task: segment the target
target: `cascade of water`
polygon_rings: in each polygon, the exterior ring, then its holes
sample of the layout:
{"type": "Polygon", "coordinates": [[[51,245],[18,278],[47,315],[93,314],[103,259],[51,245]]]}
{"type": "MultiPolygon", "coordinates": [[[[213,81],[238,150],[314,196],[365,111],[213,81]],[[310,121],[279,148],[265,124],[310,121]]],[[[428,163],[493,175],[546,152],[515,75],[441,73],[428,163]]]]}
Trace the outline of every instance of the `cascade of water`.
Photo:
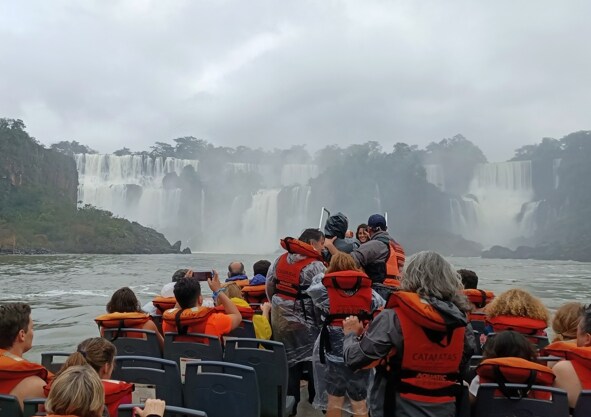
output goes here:
{"type": "Polygon", "coordinates": [[[426,181],[438,187],[440,190],[445,191],[445,178],[443,169],[441,165],[435,164],[426,164],[424,166],[426,173],[426,181]]]}
{"type": "Polygon", "coordinates": [[[278,196],[281,189],[270,189],[266,190],[260,190],[252,196],[252,204],[244,214],[242,220],[242,235],[247,244],[242,250],[248,253],[269,253],[275,250],[277,246],[278,236],[278,196]]]}
{"type": "Polygon", "coordinates": [[[528,202],[523,205],[520,215],[519,227],[520,235],[527,238],[531,237],[534,235],[536,227],[536,216],[537,210],[541,202],[539,201],[535,201],[531,202],[528,202]]]}
{"type": "Polygon", "coordinates": [[[180,206],[180,190],[170,190],[162,188],[162,180],[167,173],[174,173],[180,175],[184,167],[191,166],[198,169],[198,161],[169,158],[154,158],[144,155],[127,155],[123,156],[91,154],[79,154],[74,156],[79,174],[78,200],[83,204],[91,204],[95,206],[112,212],[116,215],[132,220],[157,229],[165,229],[173,223],[180,206]]]}
{"type": "Polygon", "coordinates": [[[379,185],[376,181],[375,186],[375,198],[376,202],[377,210],[378,213],[382,213],[382,206],[381,195],[379,185]]]}
{"type": "Polygon", "coordinates": [[[308,184],[309,180],[318,176],[319,172],[317,165],[305,164],[286,164],[282,166],[281,177],[281,186],[300,185],[304,185],[308,184]]]}
{"type": "Polygon", "coordinates": [[[561,164],[562,158],[558,158],[553,160],[552,170],[553,172],[554,183],[554,187],[556,190],[559,186],[560,182],[559,169],[561,164]]]}
{"type": "Polygon", "coordinates": [[[531,161],[513,161],[498,163],[482,164],[476,167],[474,177],[469,188],[469,194],[460,201],[451,204],[452,216],[452,223],[464,237],[481,242],[486,245],[499,244],[508,245],[514,238],[519,237],[520,229],[517,218],[522,209],[523,204],[530,202],[533,196],[531,172],[531,161]],[[467,218],[467,213],[476,219],[467,218]]]}

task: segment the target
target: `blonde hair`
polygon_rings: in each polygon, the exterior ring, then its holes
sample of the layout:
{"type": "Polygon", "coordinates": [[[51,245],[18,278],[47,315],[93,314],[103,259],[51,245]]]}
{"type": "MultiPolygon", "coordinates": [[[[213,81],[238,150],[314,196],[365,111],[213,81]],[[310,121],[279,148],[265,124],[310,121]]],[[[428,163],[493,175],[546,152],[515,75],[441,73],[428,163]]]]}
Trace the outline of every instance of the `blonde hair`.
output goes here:
{"type": "Polygon", "coordinates": [[[77,351],[70,355],[60,370],[58,374],[61,373],[71,366],[89,365],[98,373],[105,364],[110,364],[113,362],[117,352],[113,343],[102,337],[96,337],[87,339],[80,343],[77,348],[77,351]]]}
{"type": "Polygon", "coordinates": [[[560,307],[556,312],[552,321],[552,329],[555,334],[553,341],[562,341],[573,340],[577,338],[577,329],[584,311],[584,305],[578,302],[568,302],[560,307]]]}
{"type": "Polygon", "coordinates": [[[75,415],[79,417],[101,417],[104,405],[104,392],[103,385],[97,373],[88,365],[81,366],[72,366],[65,370],[53,381],[45,407],[48,414],[67,415],[75,415]]]}
{"type": "Polygon", "coordinates": [[[348,254],[343,252],[339,252],[331,257],[330,263],[325,273],[329,273],[341,271],[346,271],[351,270],[362,271],[357,266],[352,256],[348,254]]]}
{"type": "Polygon", "coordinates": [[[485,311],[488,317],[492,318],[500,316],[504,316],[525,317],[533,319],[542,320],[548,322],[550,316],[549,312],[540,299],[526,291],[521,289],[511,289],[499,295],[486,307],[485,311]]]}
{"type": "MultiPolygon", "coordinates": [[[[239,285],[234,282],[230,282],[223,285],[223,290],[227,297],[231,299],[232,298],[238,298],[243,299],[242,292],[239,285]]],[[[219,298],[216,301],[216,305],[221,305],[219,298]]]]}

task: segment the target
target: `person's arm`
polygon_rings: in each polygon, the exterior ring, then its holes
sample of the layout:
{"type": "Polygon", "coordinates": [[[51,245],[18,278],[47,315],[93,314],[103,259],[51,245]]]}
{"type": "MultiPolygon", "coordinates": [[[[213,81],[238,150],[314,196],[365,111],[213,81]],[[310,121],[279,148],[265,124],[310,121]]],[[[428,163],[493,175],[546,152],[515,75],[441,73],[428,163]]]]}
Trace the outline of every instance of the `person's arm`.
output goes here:
{"type": "Polygon", "coordinates": [[[564,360],[557,363],[552,369],[552,370],[556,377],[552,386],[558,388],[565,390],[567,392],[569,407],[574,408],[582,389],[581,383],[571,362],[564,360]]]}
{"type": "Polygon", "coordinates": [[[275,294],[276,284],[276,276],[275,272],[278,261],[278,259],[276,259],[274,263],[271,266],[268,271],[266,279],[266,292],[268,300],[271,301],[274,294],[275,294]]]}
{"type": "Polygon", "coordinates": [[[335,239],[336,241],[336,236],[329,239],[325,239],[324,246],[330,253],[331,255],[335,255],[340,252],[339,251],[335,246],[334,243],[335,239]]]}
{"type": "Polygon", "coordinates": [[[221,287],[221,282],[220,282],[218,273],[214,269],[214,274],[213,278],[207,280],[215,299],[217,295],[217,299],[224,308],[225,313],[230,317],[232,321],[231,328],[232,330],[238,327],[242,321],[242,317],[236,305],[229,299],[225,293],[220,291],[221,287]]]}
{"type": "Polygon", "coordinates": [[[272,307],[271,304],[272,303],[266,302],[261,305],[261,310],[263,318],[264,316],[270,323],[270,312],[272,307]]]}
{"type": "Polygon", "coordinates": [[[384,358],[394,349],[400,349],[402,345],[402,335],[399,322],[393,310],[387,309],[376,316],[363,334],[361,333],[363,328],[357,317],[351,316],[344,320],[343,325],[345,336],[343,354],[344,360],[346,365],[355,370],[371,365],[384,358]]]}

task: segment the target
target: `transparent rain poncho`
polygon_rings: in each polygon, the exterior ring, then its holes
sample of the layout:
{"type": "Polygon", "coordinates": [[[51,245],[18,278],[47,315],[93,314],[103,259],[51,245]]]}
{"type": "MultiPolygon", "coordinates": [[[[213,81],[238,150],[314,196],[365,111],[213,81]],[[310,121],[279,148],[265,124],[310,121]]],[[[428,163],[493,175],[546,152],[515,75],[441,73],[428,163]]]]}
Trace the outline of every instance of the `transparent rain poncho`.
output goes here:
{"type": "MultiPolygon", "coordinates": [[[[368,407],[365,403],[369,392],[374,370],[360,370],[353,372],[344,364],[343,353],[343,346],[344,334],[341,326],[328,326],[328,331],[331,349],[325,352],[325,364],[320,363],[320,337],[316,338],[313,354],[314,377],[316,390],[316,394],[313,405],[317,409],[326,410],[329,406],[339,408],[353,415],[367,414],[368,407]]],[[[328,291],[322,283],[324,272],[313,278],[312,283],[307,292],[320,312],[323,321],[329,311],[328,291]]],[[[372,290],[372,312],[385,305],[385,301],[376,292],[372,290]]]]}

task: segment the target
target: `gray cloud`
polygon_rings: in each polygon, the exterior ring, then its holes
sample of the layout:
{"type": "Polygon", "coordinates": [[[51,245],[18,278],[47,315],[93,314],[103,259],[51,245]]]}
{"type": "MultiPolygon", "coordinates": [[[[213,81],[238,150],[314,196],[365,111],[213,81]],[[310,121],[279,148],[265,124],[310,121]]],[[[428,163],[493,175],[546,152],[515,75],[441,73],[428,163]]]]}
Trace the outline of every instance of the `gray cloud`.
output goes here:
{"type": "Polygon", "coordinates": [[[153,142],[191,134],[221,145],[279,147],[305,142],[311,151],[333,142],[344,145],[378,139],[386,149],[398,141],[422,145],[460,132],[478,144],[492,161],[510,158],[515,147],[539,141],[542,136],[560,137],[572,131],[590,128],[591,57],[589,51],[591,3],[582,1],[554,2],[388,1],[199,1],[13,1],[0,4],[0,115],[24,119],[31,133],[46,144],[61,140],[77,140],[106,153],[126,145],[134,150],[147,149],[153,142]]]}

